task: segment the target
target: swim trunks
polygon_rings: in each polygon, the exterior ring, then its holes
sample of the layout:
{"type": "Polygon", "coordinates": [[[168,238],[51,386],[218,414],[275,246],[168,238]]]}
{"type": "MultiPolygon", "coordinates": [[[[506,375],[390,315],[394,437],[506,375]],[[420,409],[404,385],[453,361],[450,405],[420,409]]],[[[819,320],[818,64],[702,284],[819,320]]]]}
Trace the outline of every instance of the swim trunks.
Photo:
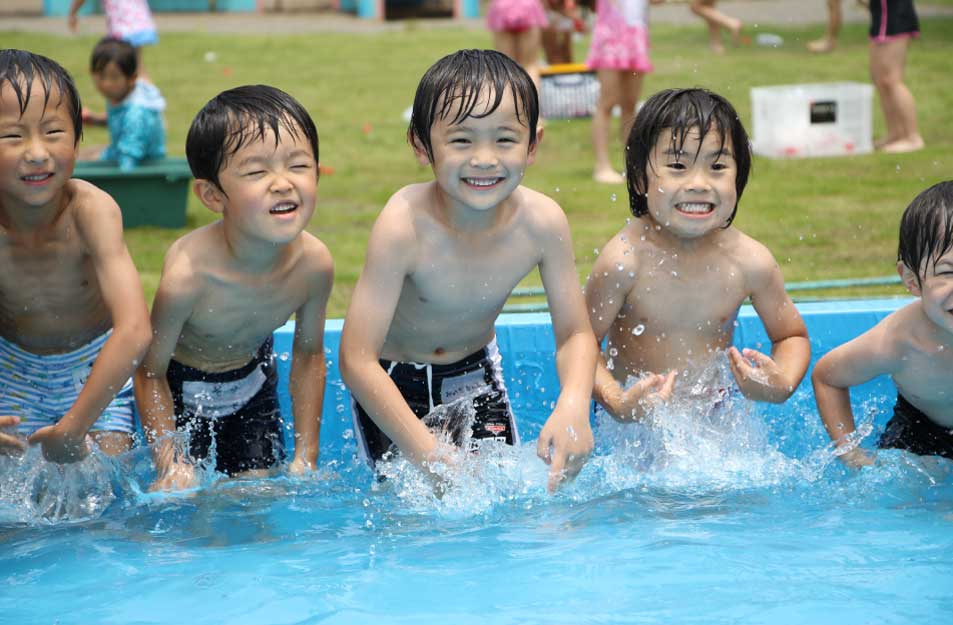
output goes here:
{"type": "MultiPolygon", "coordinates": [[[[503,379],[500,354],[495,339],[484,348],[452,364],[402,363],[381,359],[380,364],[395,383],[411,409],[418,418],[423,419],[437,407],[470,396],[475,413],[470,433],[454,431],[453,423],[433,425],[448,425],[454,443],[461,445],[467,434],[470,434],[470,450],[476,449],[483,440],[495,440],[511,445],[519,444],[519,437],[503,379]]],[[[352,413],[359,450],[364,460],[373,465],[389,451],[397,451],[392,441],[380,430],[360,404],[352,399],[352,413]]]]}
{"type": "Polygon", "coordinates": [[[919,37],[919,26],[918,17],[915,10],[913,0],[869,0],[869,8],[871,16],[871,23],[869,31],[869,36],[872,41],[880,43],[900,37],[919,37]]]}
{"type": "Polygon", "coordinates": [[[898,393],[893,416],[888,423],[878,442],[878,447],[903,449],[919,455],[937,455],[953,459],[953,430],[940,426],[898,393]]]}
{"type": "Polygon", "coordinates": [[[231,475],[251,470],[271,468],[284,460],[282,427],[277,394],[277,372],[273,350],[273,340],[270,336],[247,364],[231,371],[210,373],[171,360],[168,368],[167,377],[173,398],[177,429],[189,433],[189,453],[194,460],[204,460],[214,453],[216,471],[231,475]]]}
{"type": "MultiPolygon", "coordinates": [[[[0,415],[11,415],[21,417],[17,432],[23,436],[29,436],[39,428],[56,424],[76,401],[103,346],[111,334],[111,330],[76,350],[64,353],[39,355],[25,350],[10,341],[0,338],[0,415]]],[[[133,433],[135,429],[133,418],[134,402],[131,378],[122,387],[89,431],[101,431],[133,433]]]]}

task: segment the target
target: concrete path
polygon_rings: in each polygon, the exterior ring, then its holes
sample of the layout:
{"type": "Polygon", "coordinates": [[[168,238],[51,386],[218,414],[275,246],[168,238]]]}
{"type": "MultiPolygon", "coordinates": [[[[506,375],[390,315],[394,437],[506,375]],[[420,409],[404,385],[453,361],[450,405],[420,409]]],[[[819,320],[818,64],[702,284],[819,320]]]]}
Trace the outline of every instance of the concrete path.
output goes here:
{"type": "MultiPolygon", "coordinates": [[[[160,33],[171,32],[248,33],[254,34],[332,32],[371,33],[406,29],[408,21],[381,22],[359,19],[352,15],[335,12],[312,12],[307,13],[158,13],[154,15],[160,33]]],[[[723,0],[718,6],[720,10],[744,20],[749,26],[823,24],[827,19],[825,0],[723,0]]],[[[65,18],[39,16],[40,0],[0,0],[0,31],[18,31],[68,34],[65,18]]],[[[671,1],[651,8],[651,20],[656,23],[683,24],[702,24],[690,11],[686,2],[671,1]]],[[[485,27],[482,19],[457,20],[445,19],[413,20],[413,28],[443,28],[463,26],[480,30],[485,27]]],[[[106,30],[103,16],[89,16],[80,19],[80,32],[84,34],[102,34],[106,30]]],[[[845,22],[868,22],[868,11],[849,0],[843,3],[845,22]]],[[[953,17],[953,7],[917,3],[917,9],[921,17],[942,16],[953,17]]]]}

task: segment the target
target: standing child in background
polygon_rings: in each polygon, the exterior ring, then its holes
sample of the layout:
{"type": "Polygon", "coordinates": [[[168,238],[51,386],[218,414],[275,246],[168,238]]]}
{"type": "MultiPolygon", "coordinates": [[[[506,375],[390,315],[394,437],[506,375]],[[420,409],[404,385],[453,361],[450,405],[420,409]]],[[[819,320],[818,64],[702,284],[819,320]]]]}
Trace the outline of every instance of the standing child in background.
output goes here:
{"type": "MultiPolygon", "coordinates": [[[[82,129],[80,100],[72,79],[62,67],[48,59],[22,50],[0,49],[0,269],[0,427],[18,426],[19,434],[42,446],[44,456],[55,463],[80,461],[89,451],[86,443],[88,431],[106,454],[117,454],[130,449],[134,430],[131,375],[150,340],[149,318],[137,272],[124,242],[121,211],[110,196],[87,182],[71,179],[82,129]]],[[[10,434],[0,435],[0,452],[22,451],[23,441],[10,434]]]]}
{"type": "MultiPolygon", "coordinates": [[[[635,114],[644,76],[653,69],[649,57],[648,16],[648,0],[597,0],[596,11],[597,16],[587,63],[589,68],[596,70],[600,86],[599,98],[592,122],[592,141],[595,158],[593,177],[599,183],[621,184],[625,179],[612,167],[609,156],[609,130],[614,106],[619,106],[621,110],[620,133],[623,144],[635,114]]],[[[653,5],[663,0],[652,0],[653,5]]]]}
{"type": "Polygon", "coordinates": [[[874,143],[877,149],[890,153],[901,153],[915,151],[924,148],[924,141],[919,132],[914,97],[904,82],[904,72],[910,39],[919,36],[919,24],[913,0],[873,0],[868,2],[871,15],[869,58],[871,78],[879,95],[887,132],[886,137],[874,143]]]}
{"type": "MultiPolygon", "coordinates": [[[[810,351],[805,325],[785,290],[781,271],[768,249],[731,225],[750,172],[751,154],[747,134],[734,108],[722,97],[703,89],[672,89],[654,94],[639,111],[626,146],[626,175],[631,210],[635,217],[600,252],[585,290],[593,330],[600,341],[608,335],[606,347],[612,366],[602,357],[597,367],[594,397],[617,421],[640,420],[655,400],[668,398],[674,387],[676,370],[688,393],[696,394],[694,379],[683,379],[707,368],[726,351],[732,373],[745,398],[782,403],[795,391],[808,366],[810,351]],[[749,297],[772,342],[771,357],[749,348],[739,352],[732,344],[735,322],[740,306],[749,297]],[[637,383],[625,389],[629,377],[642,377],[637,383]]],[[[724,398],[727,389],[716,387],[698,390],[713,404],[724,398]]]]}
{"type": "Polygon", "coordinates": [[[716,54],[724,54],[725,50],[721,36],[721,28],[730,31],[734,45],[739,45],[743,40],[742,36],[743,22],[739,19],[727,15],[719,11],[715,7],[717,0],[692,0],[691,11],[706,21],[710,37],[710,49],[716,54]]]}
{"type": "Polygon", "coordinates": [[[165,102],[156,86],[138,77],[137,59],[133,47],[125,41],[111,37],[105,37],[97,44],[92,53],[90,68],[96,88],[108,100],[105,119],[109,132],[110,144],[100,155],[101,160],[115,162],[121,171],[129,171],[144,161],[162,159],[166,156],[164,114],[165,102]]]}
{"type": "Polygon", "coordinates": [[[939,183],[920,193],[906,209],[901,219],[897,269],[906,288],[919,299],[888,316],[867,332],[823,356],[812,371],[812,378],[818,409],[828,433],[837,446],[839,459],[852,466],[872,464],[872,458],[856,445],[860,442],[851,434],[856,430],[850,403],[850,389],[882,375],[889,375],[898,389],[893,415],[878,443],[878,447],[903,449],[919,455],[937,455],[953,459],[953,404],[950,400],[950,390],[953,386],[953,243],[953,180],[939,183]]]}
{"type": "MultiPolygon", "coordinates": [[[[147,0],[100,0],[107,23],[107,35],[126,41],[135,48],[137,63],[140,69],[140,73],[145,77],[141,55],[141,47],[147,45],[155,45],[158,41],[158,37],[147,0]]],[[[78,12],[87,0],[72,0],[68,16],[68,25],[71,32],[76,32],[78,24],[78,12]]]]}
{"type": "Polygon", "coordinates": [[[541,31],[549,23],[540,0],[492,0],[487,13],[487,22],[489,30],[493,33],[493,44],[495,48],[521,65],[531,78],[538,92],[540,81],[539,58],[541,47],[541,31]]]}
{"type": "Polygon", "coordinates": [[[354,397],[354,418],[359,447],[369,462],[376,463],[395,446],[420,468],[429,473],[431,464],[448,458],[423,420],[436,406],[475,394],[471,401],[476,414],[471,430],[474,447],[484,438],[517,445],[519,437],[503,380],[494,324],[512,290],[529,273],[538,267],[548,300],[557,347],[556,359],[562,392],[538,439],[537,454],[550,465],[549,490],[580,471],[593,446],[588,409],[597,352],[579,287],[567,217],[552,199],[520,185],[526,168],[534,161],[537,143],[538,98],[528,74],[508,56],[489,50],[463,50],[441,59],[427,71],[417,88],[408,136],[419,164],[432,166],[435,181],[407,186],[392,196],[372,228],[364,268],[353,293],[341,337],[340,369],[354,397]]]}
{"type": "Polygon", "coordinates": [[[135,377],[135,391],[144,431],[152,447],[157,476],[153,489],[183,488],[195,484],[194,462],[208,458],[218,471],[229,475],[262,474],[282,461],[284,454],[272,333],[295,314],[295,329],[290,384],[295,436],[294,457],[289,469],[297,474],[316,467],[326,368],[323,341],[326,306],[333,280],[332,258],[326,246],[305,230],[315,208],[318,173],[318,137],[314,122],[302,106],[288,94],[272,87],[259,85],[234,88],[217,95],[197,114],[187,136],[186,153],[195,180],[194,191],[204,205],[223,218],[181,237],[168,250],[152,311],[156,337],[135,377]],[[178,430],[189,434],[189,452],[179,457],[171,433],[178,430]]]}

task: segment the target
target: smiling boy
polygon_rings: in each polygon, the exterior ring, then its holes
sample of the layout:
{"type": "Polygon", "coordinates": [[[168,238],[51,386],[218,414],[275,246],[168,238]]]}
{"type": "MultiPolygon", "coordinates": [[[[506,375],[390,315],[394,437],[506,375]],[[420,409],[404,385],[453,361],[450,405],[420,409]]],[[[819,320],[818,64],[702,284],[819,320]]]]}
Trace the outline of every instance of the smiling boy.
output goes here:
{"type": "Polygon", "coordinates": [[[373,464],[395,446],[422,470],[442,456],[435,437],[422,420],[434,407],[472,393],[476,417],[471,433],[476,447],[487,438],[515,445],[519,439],[503,380],[493,325],[510,293],[529,272],[538,267],[547,294],[557,346],[557,366],[561,384],[560,396],[540,435],[536,451],[550,466],[549,489],[580,471],[592,448],[588,403],[597,351],[579,288],[566,216],[553,200],[521,185],[525,169],[536,158],[538,97],[529,76],[511,59],[495,51],[463,50],[443,58],[428,70],[418,85],[408,137],[419,163],[433,169],[434,181],[406,186],[391,197],[372,229],[364,268],[353,294],[342,331],[341,372],[355,399],[354,416],[361,452],[373,464]]]}
{"type": "Polygon", "coordinates": [[[315,208],[318,173],[318,137],[313,121],[301,105],[288,94],[271,87],[259,85],[230,89],[213,98],[197,115],[188,134],[186,152],[195,180],[194,191],[204,205],[223,218],[178,239],[168,251],[152,311],[155,339],[134,381],[144,429],[151,444],[158,477],[153,489],[183,488],[195,483],[194,462],[208,459],[218,471],[230,475],[259,474],[280,464],[284,455],[272,332],[296,315],[290,387],[294,418],[295,444],[292,473],[316,468],[325,374],[323,339],[326,304],[333,284],[332,258],[326,246],[305,230],[315,208]],[[169,434],[178,429],[189,433],[189,453],[180,456],[169,434]]]}
{"type": "Polygon", "coordinates": [[[878,447],[903,449],[919,455],[937,455],[953,459],[953,340],[953,180],[937,184],[920,193],[906,209],[901,219],[897,270],[906,288],[919,299],[888,316],[869,331],[823,356],[812,371],[812,378],[818,409],[829,435],[840,451],[839,458],[850,466],[870,464],[873,459],[848,436],[856,430],[850,403],[850,388],[885,374],[890,376],[897,388],[897,399],[893,415],[878,443],[878,447]]]}
{"type": "Polygon", "coordinates": [[[134,429],[131,375],[150,340],[148,315],[137,271],[124,243],[120,208],[106,193],[83,181],[71,179],[82,129],[79,96],[69,74],[52,60],[22,50],[0,50],[0,342],[0,427],[17,426],[17,433],[0,433],[0,453],[21,451],[25,444],[20,436],[29,436],[29,443],[40,444],[47,460],[73,463],[88,454],[86,438],[89,431],[104,452],[117,455],[131,447],[134,429]]]}
{"type": "MultiPolygon", "coordinates": [[[[725,350],[738,387],[747,398],[780,403],[792,394],[806,371],[811,351],[803,321],[785,291],[781,271],[767,248],[731,225],[748,178],[751,156],[747,134],[731,104],[723,98],[704,89],[672,89],[655,94],[642,106],[628,138],[626,154],[627,182],[633,219],[604,247],[592,270],[585,292],[595,336],[608,341],[597,369],[594,396],[610,415],[622,422],[642,418],[654,402],[669,397],[676,385],[676,374],[694,376],[709,366],[725,350]],[[770,357],[755,350],[731,348],[736,317],[745,298],[750,298],[773,344],[770,357]],[[625,388],[630,377],[640,380],[625,388]]],[[[711,388],[698,390],[704,401],[717,402],[729,389],[711,388]]],[[[698,386],[693,378],[678,383],[688,389],[698,386]]]]}

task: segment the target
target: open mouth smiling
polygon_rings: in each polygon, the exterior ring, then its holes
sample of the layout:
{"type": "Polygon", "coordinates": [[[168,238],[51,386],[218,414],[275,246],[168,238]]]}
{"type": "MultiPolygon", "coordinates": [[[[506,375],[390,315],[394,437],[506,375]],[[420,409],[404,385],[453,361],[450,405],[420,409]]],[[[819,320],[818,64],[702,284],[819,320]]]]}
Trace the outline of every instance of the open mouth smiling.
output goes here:
{"type": "Polygon", "coordinates": [[[472,187],[483,189],[492,187],[503,181],[504,177],[482,177],[476,178],[472,177],[463,178],[464,183],[472,187]]]}
{"type": "Polygon", "coordinates": [[[708,202],[683,202],[675,205],[676,210],[682,214],[691,217],[699,217],[711,214],[715,209],[715,205],[708,202]]]}
{"type": "Polygon", "coordinates": [[[281,215],[288,214],[293,212],[297,210],[298,205],[293,202],[280,202],[274,206],[269,210],[270,214],[281,215]]]}
{"type": "Polygon", "coordinates": [[[50,179],[55,175],[50,172],[42,172],[44,173],[28,174],[20,177],[20,179],[27,183],[27,184],[36,185],[44,183],[50,179]]]}

